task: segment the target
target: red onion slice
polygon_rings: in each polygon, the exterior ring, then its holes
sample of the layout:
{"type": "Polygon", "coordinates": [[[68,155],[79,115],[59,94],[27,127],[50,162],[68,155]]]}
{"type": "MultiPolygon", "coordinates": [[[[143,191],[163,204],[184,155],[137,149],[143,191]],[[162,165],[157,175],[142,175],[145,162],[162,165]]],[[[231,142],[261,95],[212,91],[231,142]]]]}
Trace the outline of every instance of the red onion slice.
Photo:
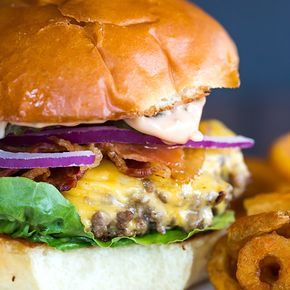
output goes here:
{"type": "Polygon", "coordinates": [[[120,128],[109,126],[92,126],[90,127],[75,127],[69,128],[49,129],[36,132],[27,133],[20,136],[10,135],[1,140],[3,143],[17,146],[26,145],[31,145],[47,141],[49,137],[53,136],[67,140],[73,143],[81,144],[100,143],[117,143],[136,144],[149,146],[162,145],[169,147],[200,148],[251,148],[254,144],[254,140],[252,139],[241,136],[225,137],[218,137],[204,136],[204,140],[199,142],[190,141],[185,144],[180,144],[170,145],[166,144],[160,139],[153,136],[143,134],[133,130],[120,128]]]}
{"type": "Polygon", "coordinates": [[[92,165],[95,160],[95,155],[93,152],[89,151],[63,152],[65,153],[14,153],[0,150],[0,168],[13,169],[21,169],[44,168],[71,167],[78,166],[83,166],[92,165]]]}
{"type": "Polygon", "coordinates": [[[204,136],[203,140],[199,142],[189,141],[183,146],[186,148],[210,148],[214,149],[237,148],[245,149],[250,148],[254,146],[255,142],[253,139],[242,136],[224,137],[220,137],[204,136]]]}

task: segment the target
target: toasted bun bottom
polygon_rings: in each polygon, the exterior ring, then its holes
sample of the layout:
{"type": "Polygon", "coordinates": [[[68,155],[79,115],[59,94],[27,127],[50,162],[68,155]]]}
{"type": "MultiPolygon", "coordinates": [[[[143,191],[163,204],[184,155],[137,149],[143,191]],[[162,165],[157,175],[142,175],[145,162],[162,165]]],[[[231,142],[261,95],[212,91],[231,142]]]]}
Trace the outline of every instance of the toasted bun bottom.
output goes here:
{"type": "Polygon", "coordinates": [[[221,234],[219,231],[211,234],[201,236],[180,244],[141,246],[137,245],[119,248],[88,248],[63,252],[43,246],[31,247],[18,241],[0,238],[0,290],[78,290],[82,289],[89,290],[132,290],[145,290],[160,289],[181,290],[206,278],[206,268],[207,259],[213,245],[221,234]]]}

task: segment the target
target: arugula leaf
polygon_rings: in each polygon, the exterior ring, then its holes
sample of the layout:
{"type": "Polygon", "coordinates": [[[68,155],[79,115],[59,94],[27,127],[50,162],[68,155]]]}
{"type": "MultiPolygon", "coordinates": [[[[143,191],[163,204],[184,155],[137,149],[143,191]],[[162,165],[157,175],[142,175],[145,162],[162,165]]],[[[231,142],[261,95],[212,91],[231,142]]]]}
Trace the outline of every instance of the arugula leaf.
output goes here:
{"type": "Polygon", "coordinates": [[[105,242],[95,239],[91,232],[86,232],[82,223],[79,215],[74,205],[64,198],[60,192],[53,186],[47,183],[38,183],[26,178],[18,177],[4,177],[0,179],[0,233],[9,235],[15,238],[25,238],[33,242],[42,242],[60,250],[66,250],[91,246],[108,247],[115,247],[133,244],[147,245],[152,244],[168,244],[183,241],[198,233],[213,230],[218,230],[226,227],[234,221],[234,216],[232,212],[227,212],[214,218],[212,226],[202,229],[195,229],[189,233],[186,233],[180,229],[168,230],[165,235],[156,232],[147,234],[140,237],[116,237],[109,241],[105,242]]]}

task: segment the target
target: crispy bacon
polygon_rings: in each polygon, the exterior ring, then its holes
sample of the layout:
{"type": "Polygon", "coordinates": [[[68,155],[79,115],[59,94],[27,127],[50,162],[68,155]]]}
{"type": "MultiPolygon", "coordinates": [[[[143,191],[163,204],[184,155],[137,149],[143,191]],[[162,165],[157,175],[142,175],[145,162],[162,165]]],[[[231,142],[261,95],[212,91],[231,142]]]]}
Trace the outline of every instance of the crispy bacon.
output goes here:
{"type": "MultiPolygon", "coordinates": [[[[0,177],[16,176],[20,176],[28,178],[34,180],[38,182],[47,182],[55,186],[61,191],[67,191],[76,186],[79,179],[84,175],[88,168],[72,167],[67,168],[37,168],[29,170],[16,170],[0,169],[0,177]]],[[[94,152],[96,156],[95,162],[93,166],[98,166],[102,158],[102,154],[100,150],[93,144],[86,146],[82,146],[77,144],[73,144],[69,141],[53,137],[50,139],[52,143],[46,142],[42,143],[31,146],[22,147],[18,147],[2,145],[1,149],[8,151],[15,152],[43,153],[51,153],[71,151],[86,150],[90,150],[94,152]]]]}
{"type": "Polygon", "coordinates": [[[9,177],[14,175],[19,172],[19,170],[11,169],[0,169],[0,177],[9,177]]]}
{"type": "Polygon", "coordinates": [[[154,173],[154,169],[152,165],[151,168],[149,163],[148,163],[131,160],[127,159],[129,160],[125,160],[126,168],[125,174],[129,175],[130,176],[140,178],[144,178],[154,173]]]}
{"type": "Polygon", "coordinates": [[[61,191],[67,191],[72,188],[76,187],[78,180],[84,175],[88,168],[72,167],[68,168],[37,168],[25,171],[23,170],[16,170],[0,169],[0,177],[20,176],[28,178],[34,180],[38,182],[45,182],[49,183],[53,185],[61,191]]]}
{"type": "Polygon", "coordinates": [[[154,174],[164,177],[172,177],[180,181],[187,181],[197,175],[203,163],[205,154],[204,150],[194,150],[178,148],[173,149],[169,147],[159,146],[152,148],[140,145],[120,144],[104,143],[99,146],[104,155],[106,155],[113,161],[120,171],[128,175],[141,178],[154,174]]]}
{"type": "Polygon", "coordinates": [[[50,175],[50,176],[46,178],[42,178],[42,180],[40,181],[47,182],[51,184],[52,184],[61,191],[67,191],[71,189],[72,188],[76,187],[78,180],[81,179],[87,170],[87,168],[75,167],[71,167],[67,168],[60,168],[50,169],[51,174],[50,175]]]}
{"type": "MultiPolygon", "coordinates": [[[[153,174],[159,176],[166,178],[171,177],[181,182],[186,182],[193,178],[199,171],[203,163],[205,154],[205,150],[192,149],[172,148],[164,146],[157,146],[153,148],[141,145],[121,144],[104,143],[96,145],[92,144],[85,146],[78,145],[62,139],[51,137],[49,142],[26,147],[16,147],[3,145],[1,149],[13,152],[29,152],[33,153],[60,152],[83,150],[90,150],[94,152],[96,156],[96,161],[93,167],[98,166],[103,157],[102,153],[110,159],[117,167],[120,171],[127,175],[139,178],[144,178],[153,174]]],[[[50,183],[57,187],[60,191],[66,191],[76,186],[78,181],[84,174],[88,168],[83,168],[75,167],[73,168],[36,168],[28,171],[20,170],[12,170],[0,169],[0,176],[23,176],[37,181],[41,181],[50,183]]]]}
{"type": "Polygon", "coordinates": [[[54,137],[50,137],[51,140],[57,145],[65,149],[65,151],[70,151],[68,152],[74,151],[78,151],[87,150],[92,151],[95,155],[95,160],[94,164],[89,167],[91,168],[99,166],[100,163],[103,157],[103,156],[99,148],[96,147],[96,145],[91,143],[92,144],[85,145],[73,144],[69,141],[62,139],[61,139],[54,137]]]}
{"type": "Polygon", "coordinates": [[[25,177],[30,179],[35,180],[43,181],[43,179],[47,179],[51,174],[49,168],[37,168],[26,171],[23,175],[22,173],[22,177],[25,177]]]}
{"type": "Polygon", "coordinates": [[[67,168],[55,168],[51,169],[47,168],[37,168],[30,170],[26,171],[22,176],[39,182],[45,182],[49,183],[53,185],[61,191],[67,191],[72,188],[76,187],[78,181],[85,173],[87,169],[78,167],[71,167],[67,168]]]}

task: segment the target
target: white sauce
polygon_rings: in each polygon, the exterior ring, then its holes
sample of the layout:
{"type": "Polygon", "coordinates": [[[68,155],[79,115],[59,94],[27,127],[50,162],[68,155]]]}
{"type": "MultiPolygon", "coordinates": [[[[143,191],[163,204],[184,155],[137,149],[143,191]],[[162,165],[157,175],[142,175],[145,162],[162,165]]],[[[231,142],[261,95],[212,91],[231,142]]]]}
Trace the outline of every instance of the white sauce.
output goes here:
{"type": "Polygon", "coordinates": [[[184,144],[190,140],[197,141],[201,141],[203,138],[203,136],[199,130],[199,126],[202,113],[206,100],[207,99],[203,98],[188,104],[179,106],[171,110],[165,111],[161,113],[154,117],[141,117],[134,119],[126,119],[125,122],[130,126],[138,131],[150,135],[155,136],[169,143],[180,144],[184,144]]]}
{"type": "MultiPolygon", "coordinates": [[[[206,101],[205,97],[185,105],[178,106],[171,110],[165,111],[154,117],[141,117],[134,119],[128,119],[124,120],[127,124],[138,131],[149,135],[158,137],[168,143],[179,144],[185,144],[188,140],[199,141],[203,140],[203,136],[199,130],[199,125],[202,113],[206,101]]],[[[41,128],[60,124],[48,123],[14,123],[14,125],[31,127],[36,128],[41,128]]],[[[0,139],[4,138],[5,134],[6,122],[0,122],[0,139]]],[[[81,123],[62,123],[61,126],[76,126],[81,123]]],[[[97,120],[85,123],[91,123],[98,124],[103,123],[106,121],[97,120]]]]}
{"type": "Polygon", "coordinates": [[[7,124],[7,122],[0,122],[0,139],[3,139],[5,136],[5,131],[7,124]]]}
{"type": "MultiPolygon", "coordinates": [[[[39,129],[52,126],[58,126],[61,124],[57,123],[24,123],[16,122],[14,123],[10,123],[10,124],[18,126],[21,126],[35,128],[39,128],[39,129]]],[[[79,126],[77,125],[84,124],[101,124],[106,122],[107,121],[97,120],[93,120],[95,121],[91,121],[82,123],[77,122],[73,123],[62,123],[61,126],[70,127],[79,126]]],[[[5,129],[8,124],[7,122],[0,122],[0,139],[3,139],[5,136],[5,129]]]]}
{"type": "Polygon", "coordinates": [[[13,123],[9,123],[11,124],[19,126],[22,126],[34,128],[39,128],[39,129],[52,126],[59,126],[72,127],[77,126],[83,124],[101,124],[106,122],[107,121],[99,120],[95,120],[93,121],[83,122],[79,123],[81,122],[62,123],[61,124],[59,123],[19,123],[21,122],[13,123]]]}

